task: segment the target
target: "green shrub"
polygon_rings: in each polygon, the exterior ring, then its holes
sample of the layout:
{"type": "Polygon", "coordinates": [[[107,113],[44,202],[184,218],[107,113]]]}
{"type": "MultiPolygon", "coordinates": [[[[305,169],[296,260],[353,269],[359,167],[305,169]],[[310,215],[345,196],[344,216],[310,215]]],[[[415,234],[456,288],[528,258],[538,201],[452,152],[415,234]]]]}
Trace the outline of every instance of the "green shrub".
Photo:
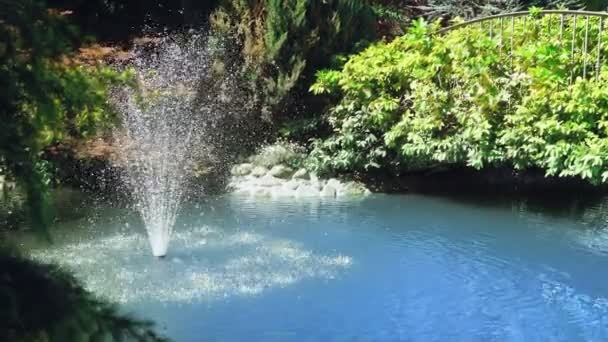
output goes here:
{"type": "MultiPolygon", "coordinates": [[[[527,25],[523,21],[517,21],[513,38],[515,48],[512,60],[507,49],[511,37],[508,29],[505,33],[502,50],[496,33],[493,38],[480,26],[471,26],[442,35],[434,34],[440,25],[417,21],[407,34],[390,43],[379,43],[352,57],[341,70],[321,71],[311,91],[335,96],[336,104],[329,110],[329,121],[335,133],[327,139],[314,141],[310,164],[320,172],[369,172],[376,167],[399,171],[431,168],[438,165],[467,166],[478,169],[490,166],[507,166],[517,169],[540,168],[545,170],[547,175],[576,176],[597,183],[608,181],[608,61],[604,57],[599,81],[595,81],[593,65],[596,59],[596,39],[591,40],[587,67],[588,77],[584,79],[582,53],[577,53],[574,62],[570,63],[571,47],[569,39],[560,40],[556,30],[557,18],[553,18],[553,34],[549,33],[549,16],[527,25]]],[[[577,51],[581,50],[584,34],[584,19],[579,18],[577,37],[577,51]]],[[[598,37],[598,18],[591,19],[589,37],[598,37]]],[[[601,53],[605,56],[608,51],[608,35],[604,35],[601,53]]],[[[572,37],[572,24],[565,28],[564,37],[572,37]]]]}

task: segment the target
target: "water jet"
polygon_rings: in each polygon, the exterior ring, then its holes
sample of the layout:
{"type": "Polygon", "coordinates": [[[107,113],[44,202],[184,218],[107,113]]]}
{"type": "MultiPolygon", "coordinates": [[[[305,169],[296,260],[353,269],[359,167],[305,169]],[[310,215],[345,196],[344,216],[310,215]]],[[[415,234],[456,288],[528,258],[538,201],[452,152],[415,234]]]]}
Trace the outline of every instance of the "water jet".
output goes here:
{"type": "Polygon", "coordinates": [[[209,121],[215,120],[212,106],[201,78],[206,77],[214,59],[213,50],[203,35],[189,35],[186,40],[169,37],[162,38],[152,52],[148,50],[136,51],[136,56],[130,66],[135,71],[137,86],[117,89],[111,98],[122,117],[122,126],[114,132],[114,138],[120,150],[118,160],[123,178],[132,196],[135,208],[139,212],[147,233],[153,257],[165,257],[170,239],[193,167],[196,162],[197,154],[204,149],[201,138],[209,121]]]}

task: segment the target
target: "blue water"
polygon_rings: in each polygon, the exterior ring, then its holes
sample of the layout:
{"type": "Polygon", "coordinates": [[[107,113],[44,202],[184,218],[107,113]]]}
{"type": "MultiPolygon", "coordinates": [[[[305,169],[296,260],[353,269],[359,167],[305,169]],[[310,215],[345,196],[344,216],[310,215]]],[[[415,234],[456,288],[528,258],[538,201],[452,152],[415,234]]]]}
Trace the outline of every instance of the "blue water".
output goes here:
{"type": "MultiPolygon", "coordinates": [[[[92,233],[60,242],[60,253],[50,256],[74,269],[91,290],[122,302],[123,309],[157,322],[160,331],[177,341],[608,341],[608,205],[605,200],[561,203],[515,199],[496,200],[405,195],[374,195],[367,198],[348,201],[251,200],[227,196],[187,206],[180,217],[175,240],[165,261],[151,258],[144,240],[131,240],[128,234],[142,234],[134,217],[115,219],[116,211],[109,210],[94,220],[92,233]],[[109,226],[118,226],[124,243],[97,241],[108,237],[109,226]],[[75,263],[66,250],[90,262],[75,263]]],[[[83,222],[73,222],[69,227],[82,226],[83,222]]]]}

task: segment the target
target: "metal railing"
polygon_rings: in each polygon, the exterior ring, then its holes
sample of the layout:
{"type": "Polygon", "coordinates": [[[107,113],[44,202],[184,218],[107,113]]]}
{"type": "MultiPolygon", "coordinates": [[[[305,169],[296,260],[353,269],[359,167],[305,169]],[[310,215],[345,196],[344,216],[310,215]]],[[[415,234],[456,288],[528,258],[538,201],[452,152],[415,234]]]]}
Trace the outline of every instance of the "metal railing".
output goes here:
{"type": "MultiPolygon", "coordinates": [[[[532,23],[545,17],[549,17],[547,27],[548,33],[553,35],[553,17],[557,17],[557,22],[559,29],[554,33],[559,35],[559,41],[563,43],[566,28],[571,28],[572,32],[570,39],[570,61],[574,64],[577,49],[581,50],[583,63],[582,74],[583,78],[587,78],[589,64],[589,60],[595,57],[595,79],[598,80],[601,72],[603,55],[602,51],[603,43],[604,25],[608,18],[608,12],[575,11],[567,10],[543,10],[536,12],[526,11],[507,13],[479,18],[464,22],[441,29],[436,33],[442,35],[452,31],[475,25],[485,28],[491,38],[497,38],[498,47],[502,53],[507,39],[509,54],[512,65],[514,56],[515,46],[514,38],[516,34],[515,29],[517,20],[523,20],[524,29],[528,27],[528,23],[532,23]],[[598,20],[598,32],[597,37],[589,37],[591,17],[598,20]],[[595,46],[596,53],[592,53],[589,49],[591,39],[596,39],[595,46]],[[577,45],[579,34],[583,36],[582,46],[577,45]],[[584,30],[577,26],[581,18],[584,23],[584,30]]],[[[572,71],[570,81],[574,82],[574,71],[572,71]]]]}

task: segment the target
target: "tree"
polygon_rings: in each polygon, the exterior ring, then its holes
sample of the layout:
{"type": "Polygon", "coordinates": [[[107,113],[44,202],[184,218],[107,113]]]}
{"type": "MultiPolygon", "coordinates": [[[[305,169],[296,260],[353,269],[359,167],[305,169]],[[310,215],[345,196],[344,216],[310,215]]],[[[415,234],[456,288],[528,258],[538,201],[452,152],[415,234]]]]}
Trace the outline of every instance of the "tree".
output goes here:
{"type": "Polygon", "coordinates": [[[112,121],[112,112],[106,104],[107,88],[109,84],[128,81],[129,73],[116,73],[108,68],[78,65],[70,61],[69,57],[75,50],[79,41],[78,33],[60,13],[49,11],[42,0],[26,0],[20,1],[0,0],[0,123],[0,159],[11,176],[16,178],[25,192],[33,226],[43,233],[50,216],[48,208],[46,187],[49,181],[40,157],[43,149],[67,135],[91,135],[99,124],[112,121]]]}

